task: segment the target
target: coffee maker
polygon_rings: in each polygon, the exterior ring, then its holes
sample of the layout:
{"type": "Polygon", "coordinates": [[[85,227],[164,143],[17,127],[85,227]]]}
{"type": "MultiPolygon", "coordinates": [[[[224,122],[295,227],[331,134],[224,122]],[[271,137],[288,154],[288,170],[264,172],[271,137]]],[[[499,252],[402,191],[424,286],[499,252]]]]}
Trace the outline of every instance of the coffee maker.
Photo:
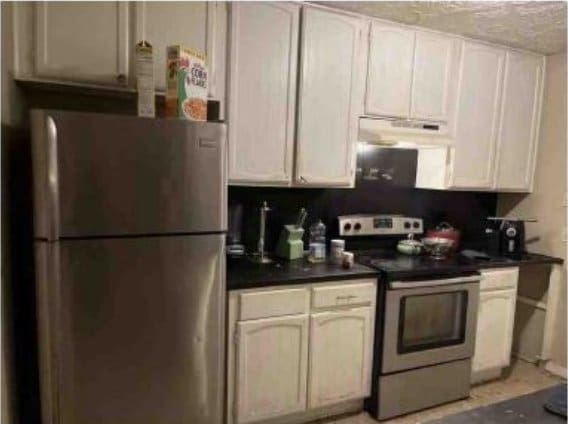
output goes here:
{"type": "Polygon", "coordinates": [[[524,219],[508,217],[487,217],[488,224],[485,230],[488,244],[488,253],[493,254],[497,254],[511,258],[518,259],[526,252],[525,229],[525,222],[536,222],[536,219],[524,219]]]}

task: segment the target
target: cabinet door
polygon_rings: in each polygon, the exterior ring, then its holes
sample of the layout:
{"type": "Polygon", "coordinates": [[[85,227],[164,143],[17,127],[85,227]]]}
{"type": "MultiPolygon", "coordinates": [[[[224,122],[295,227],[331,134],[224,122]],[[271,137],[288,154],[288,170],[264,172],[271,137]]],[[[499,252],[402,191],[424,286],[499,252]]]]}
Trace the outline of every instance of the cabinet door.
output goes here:
{"type": "Polygon", "coordinates": [[[238,322],[237,327],[238,334],[236,395],[237,409],[237,423],[245,423],[305,410],[306,406],[307,363],[308,347],[308,315],[299,315],[238,322]]]}
{"type": "Polygon", "coordinates": [[[455,133],[455,146],[453,154],[452,172],[450,182],[450,187],[473,189],[490,189],[494,186],[497,130],[501,92],[504,51],[481,44],[465,41],[463,44],[460,63],[457,111],[455,133]]]}
{"type": "Polygon", "coordinates": [[[510,360],[515,310],[516,289],[508,290],[486,291],[480,293],[475,349],[472,366],[473,373],[492,369],[505,367],[509,365],[510,360]]]}
{"type": "Polygon", "coordinates": [[[517,191],[530,191],[532,187],[540,116],[544,69],[544,58],[533,55],[507,51],[505,63],[503,97],[501,111],[501,121],[498,142],[498,165],[496,185],[497,189],[517,191]]]}
{"type": "Polygon", "coordinates": [[[231,183],[262,183],[270,185],[289,185],[291,181],[294,133],[299,21],[299,6],[294,4],[244,2],[231,4],[231,32],[229,114],[229,178],[231,183]]]}
{"type": "Polygon", "coordinates": [[[370,115],[391,116],[407,118],[409,112],[415,36],[414,31],[394,26],[373,23],[370,32],[367,84],[365,100],[365,114],[370,115]]]}
{"type": "Polygon", "coordinates": [[[128,2],[57,2],[38,2],[35,7],[35,70],[37,77],[109,85],[127,85],[127,79],[129,50],[128,2]]]}
{"type": "Polygon", "coordinates": [[[355,158],[355,144],[357,136],[358,118],[362,111],[363,98],[364,58],[363,32],[366,22],[353,17],[308,7],[303,7],[301,65],[297,141],[296,171],[295,180],[301,186],[349,186],[354,184],[355,158]]]}
{"type": "Polygon", "coordinates": [[[439,121],[448,121],[451,83],[456,74],[453,70],[455,45],[458,43],[452,38],[425,32],[417,32],[414,53],[414,61],[411,104],[410,109],[411,118],[439,121]]]}
{"type": "Polygon", "coordinates": [[[309,384],[309,407],[313,408],[335,403],[350,399],[367,397],[370,392],[373,333],[373,315],[370,307],[356,309],[343,311],[315,313],[311,315],[310,326],[310,361],[309,384]]]}
{"type": "Polygon", "coordinates": [[[207,2],[179,2],[163,1],[157,2],[149,1],[145,2],[135,3],[136,13],[136,40],[132,40],[132,46],[143,39],[147,40],[153,46],[154,64],[154,74],[155,86],[157,90],[165,91],[166,79],[166,48],[170,45],[180,45],[193,48],[209,55],[206,47],[207,27],[207,2]]]}

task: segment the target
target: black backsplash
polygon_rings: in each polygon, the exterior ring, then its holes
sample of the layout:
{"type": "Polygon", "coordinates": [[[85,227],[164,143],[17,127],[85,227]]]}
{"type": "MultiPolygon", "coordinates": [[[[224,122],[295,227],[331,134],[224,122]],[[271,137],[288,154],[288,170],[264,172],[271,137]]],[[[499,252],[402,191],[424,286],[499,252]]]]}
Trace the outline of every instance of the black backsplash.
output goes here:
{"type": "MultiPolygon", "coordinates": [[[[309,225],[320,217],[327,227],[328,239],[338,236],[337,216],[346,214],[365,213],[398,214],[423,218],[426,229],[432,228],[442,221],[447,221],[462,231],[463,246],[475,248],[480,246],[484,218],[496,214],[497,195],[492,193],[457,192],[390,187],[370,181],[358,181],[355,189],[318,189],[245,187],[229,186],[229,205],[241,204],[243,208],[242,239],[248,251],[255,250],[258,239],[259,208],[263,201],[267,201],[270,209],[267,220],[266,247],[267,251],[273,250],[283,224],[293,223],[300,208],[305,207],[309,214],[304,229],[306,242],[309,225]]],[[[360,244],[365,242],[364,238],[360,244]]]]}

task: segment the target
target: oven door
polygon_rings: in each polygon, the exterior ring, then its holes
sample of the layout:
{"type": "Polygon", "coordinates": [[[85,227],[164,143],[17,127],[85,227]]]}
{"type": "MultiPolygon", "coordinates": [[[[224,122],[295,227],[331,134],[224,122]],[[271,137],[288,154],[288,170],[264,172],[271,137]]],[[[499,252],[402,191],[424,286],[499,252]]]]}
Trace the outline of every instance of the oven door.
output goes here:
{"type": "Polygon", "coordinates": [[[386,294],[382,368],[382,374],[467,358],[473,356],[479,294],[479,285],[480,275],[465,276],[435,280],[404,282],[391,282],[386,294]]]}

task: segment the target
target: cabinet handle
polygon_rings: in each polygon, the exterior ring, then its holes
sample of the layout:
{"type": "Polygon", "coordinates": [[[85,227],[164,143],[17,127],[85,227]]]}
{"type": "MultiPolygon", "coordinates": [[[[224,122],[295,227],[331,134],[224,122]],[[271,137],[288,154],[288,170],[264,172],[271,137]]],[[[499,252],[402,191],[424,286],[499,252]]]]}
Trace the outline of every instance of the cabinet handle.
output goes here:
{"type": "Polygon", "coordinates": [[[124,74],[118,74],[117,77],[117,81],[122,84],[124,84],[126,81],[126,75],[124,74]]]}
{"type": "Polygon", "coordinates": [[[358,296],[352,295],[346,295],[344,296],[336,296],[336,300],[338,301],[343,300],[351,300],[356,298],[358,296]]]}

